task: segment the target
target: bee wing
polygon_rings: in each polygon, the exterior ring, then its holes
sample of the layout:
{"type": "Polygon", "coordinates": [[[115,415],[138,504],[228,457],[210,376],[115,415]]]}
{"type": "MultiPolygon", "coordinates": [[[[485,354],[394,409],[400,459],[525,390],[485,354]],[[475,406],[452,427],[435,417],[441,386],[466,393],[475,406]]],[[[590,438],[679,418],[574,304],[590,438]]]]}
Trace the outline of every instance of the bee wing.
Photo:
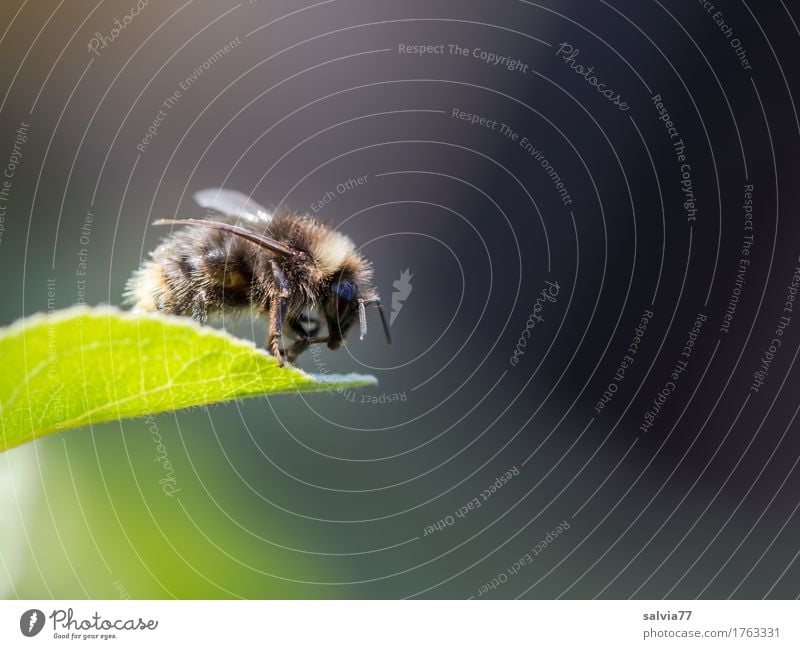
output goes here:
{"type": "Polygon", "coordinates": [[[271,213],[264,207],[247,195],[241,192],[219,188],[209,188],[198,191],[194,195],[195,200],[202,208],[211,209],[228,216],[241,219],[253,224],[261,226],[269,223],[272,219],[271,213]]]}

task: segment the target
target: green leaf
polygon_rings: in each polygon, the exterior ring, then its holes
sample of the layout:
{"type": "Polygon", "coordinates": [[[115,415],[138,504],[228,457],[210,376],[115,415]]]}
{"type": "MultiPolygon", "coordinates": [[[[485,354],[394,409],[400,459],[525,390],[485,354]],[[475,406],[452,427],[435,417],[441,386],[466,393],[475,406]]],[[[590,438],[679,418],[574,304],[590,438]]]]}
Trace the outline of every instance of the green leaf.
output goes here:
{"type": "Polygon", "coordinates": [[[23,319],[0,331],[0,452],[49,433],[96,423],[252,396],[305,391],[320,391],[375,384],[375,377],[360,375],[310,375],[290,366],[280,368],[274,358],[250,343],[213,328],[198,326],[188,318],[133,314],[110,307],[77,307],[23,319]]]}

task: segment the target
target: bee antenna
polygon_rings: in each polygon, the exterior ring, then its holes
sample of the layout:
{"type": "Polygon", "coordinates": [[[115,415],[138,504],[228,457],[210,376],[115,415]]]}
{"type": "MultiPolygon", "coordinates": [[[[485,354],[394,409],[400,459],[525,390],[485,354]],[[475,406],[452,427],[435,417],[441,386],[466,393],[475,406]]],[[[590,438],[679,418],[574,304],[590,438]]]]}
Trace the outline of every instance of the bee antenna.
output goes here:
{"type": "Polygon", "coordinates": [[[382,324],[386,339],[388,344],[391,344],[392,341],[389,326],[383,309],[381,303],[379,299],[374,299],[367,302],[366,305],[371,306],[375,306],[378,310],[381,318],[382,324]]]}
{"type": "Polygon", "coordinates": [[[358,300],[360,331],[360,340],[363,340],[365,338],[367,331],[367,323],[365,305],[363,298],[358,300]]]}
{"type": "Polygon", "coordinates": [[[202,226],[227,232],[240,237],[272,252],[289,257],[304,257],[304,253],[272,238],[235,225],[222,222],[198,219],[158,219],[152,223],[157,226],[170,225],[181,225],[202,226]]]}

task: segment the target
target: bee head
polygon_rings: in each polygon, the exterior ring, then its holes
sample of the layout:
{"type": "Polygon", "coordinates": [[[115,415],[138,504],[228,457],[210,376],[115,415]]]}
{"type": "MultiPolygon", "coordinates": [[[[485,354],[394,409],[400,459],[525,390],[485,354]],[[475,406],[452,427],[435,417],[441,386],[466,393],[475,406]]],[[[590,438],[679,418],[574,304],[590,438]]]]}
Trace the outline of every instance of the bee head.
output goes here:
{"type": "MultiPolygon", "coordinates": [[[[341,276],[332,281],[330,295],[324,307],[325,316],[329,335],[328,347],[333,350],[337,349],[341,344],[348,331],[357,319],[362,318],[363,308],[363,301],[359,296],[359,287],[352,279],[341,276]]],[[[362,324],[362,338],[365,328],[362,324]]]]}
{"type": "Polygon", "coordinates": [[[379,312],[387,342],[392,343],[387,322],[380,301],[374,291],[368,285],[365,290],[360,290],[358,285],[350,276],[341,274],[331,284],[329,296],[323,308],[329,333],[328,346],[332,351],[340,347],[348,331],[358,319],[360,327],[360,337],[362,341],[367,332],[366,306],[376,306],[379,312]]]}

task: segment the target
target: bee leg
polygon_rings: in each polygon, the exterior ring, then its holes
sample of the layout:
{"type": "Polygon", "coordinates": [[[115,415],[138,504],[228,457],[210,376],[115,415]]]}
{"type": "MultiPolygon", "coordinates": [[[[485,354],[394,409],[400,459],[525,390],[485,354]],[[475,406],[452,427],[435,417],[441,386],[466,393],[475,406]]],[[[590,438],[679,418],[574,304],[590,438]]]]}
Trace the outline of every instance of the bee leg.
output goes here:
{"type": "Polygon", "coordinates": [[[284,361],[280,344],[283,330],[290,285],[284,274],[278,265],[275,260],[271,260],[271,269],[279,292],[279,296],[273,300],[270,309],[270,326],[268,346],[272,353],[277,358],[280,367],[284,365],[284,361]]]}
{"type": "Polygon", "coordinates": [[[281,346],[281,339],[286,309],[287,298],[283,297],[277,297],[272,303],[270,307],[270,311],[268,341],[268,348],[278,361],[279,366],[283,367],[284,363],[281,346]]]}
{"type": "Polygon", "coordinates": [[[313,334],[305,329],[303,325],[297,320],[293,320],[287,323],[292,331],[297,335],[300,340],[306,339],[312,336],[313,334]]]}
{"type": "Polygon", "coordinates": [[[208,318],[207,301],[205,292],[201,290],[196,293],[192,299],[192,318],[194,319],[202,325],[207,324],[208,318]]]}
{"type": "Polygon", "coordinates": [[[301,339],[292,344],[292,346],[286,351],[286,355],[287,359],[290,363],[294,363],[299,356],[310,345],[305,339],[301,339]]]}
{"type": "Polygon", "coordinates": [[[281,297],[288,298],[290,291],[290,286],[289,282],[275,260],[270,261],[272,273],[281,297]]]}
{"type": "Polygon", "coordinates": [[[305,315],[301,315],[296,319],[294,318],[287,320],[286,324],[293,333],[297,336],[297,340],[285,351],[288,360],[291,364],[313,343],[319,328],[319,321],[315,318],[305,315]],[[311,325],[312,329],[306,329],[305,325],[311,325]]]}

